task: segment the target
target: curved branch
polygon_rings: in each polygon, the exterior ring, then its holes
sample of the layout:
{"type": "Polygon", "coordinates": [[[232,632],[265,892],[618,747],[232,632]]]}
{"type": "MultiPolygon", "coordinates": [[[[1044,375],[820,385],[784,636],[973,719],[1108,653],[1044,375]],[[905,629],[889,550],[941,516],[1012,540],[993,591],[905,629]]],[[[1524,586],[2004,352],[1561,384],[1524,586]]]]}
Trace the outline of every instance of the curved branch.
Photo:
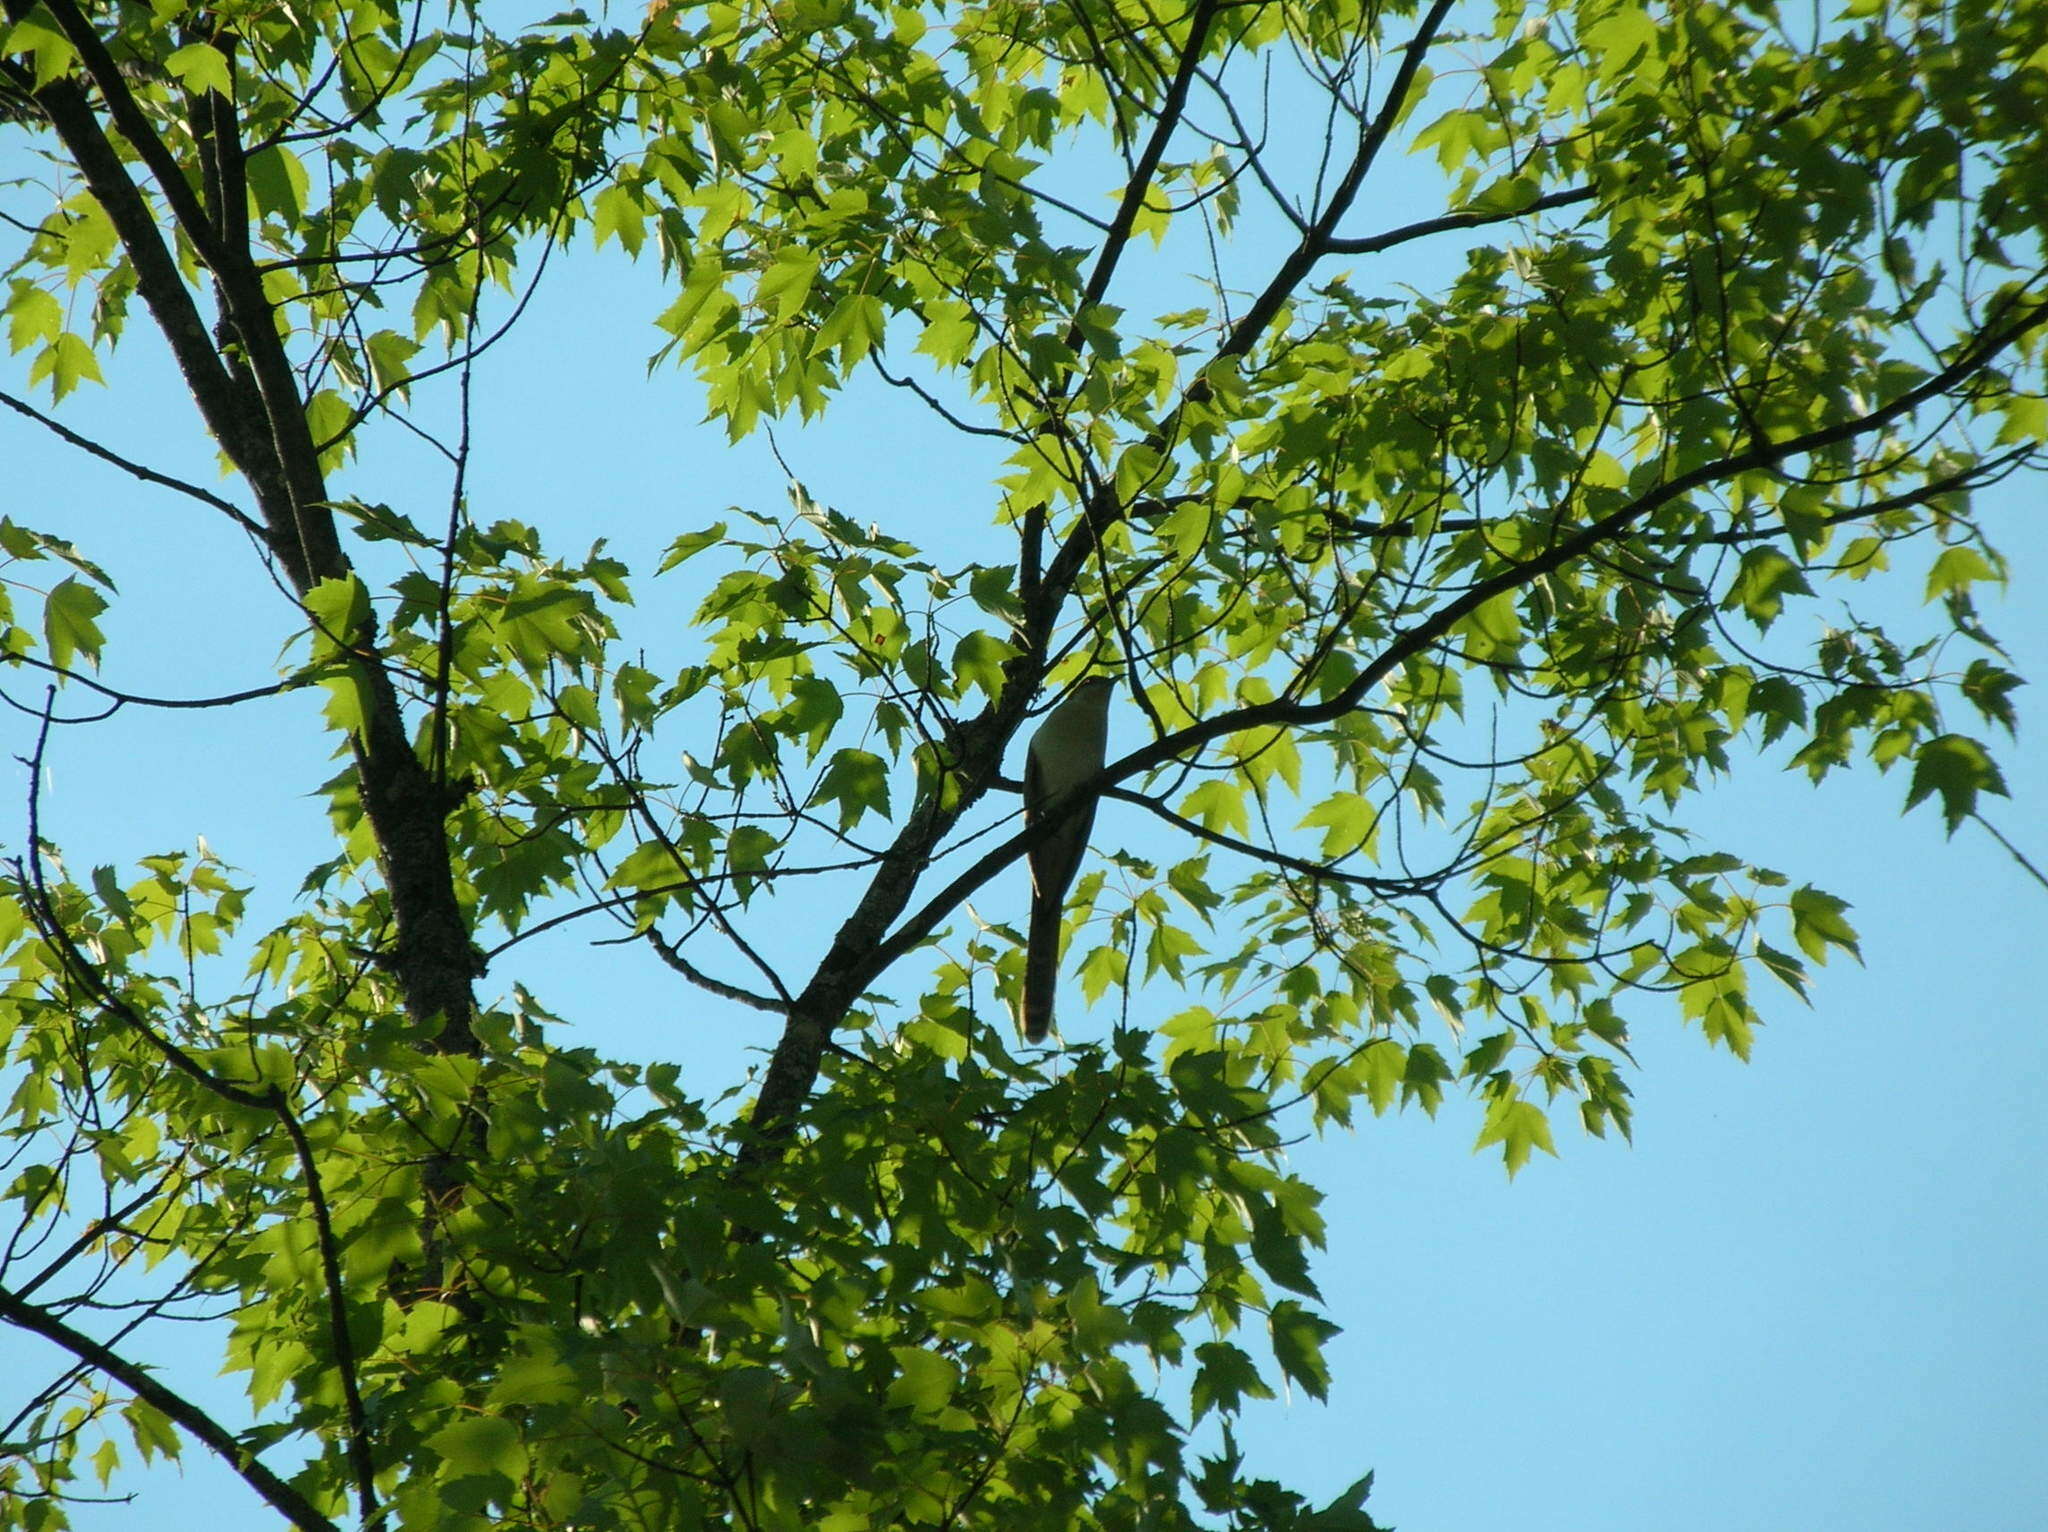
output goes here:
{"type": "MultiPolygon", "coordinates": [[[[17,654],[7,656],[5,663],[27,665],[47,672],[111,699],[112,705],[99,713],[72,718],[50,718],[54,725],[86,724],[105,720],[125,705],[177,710],[195,710],[229,706],[298,689],[303,683],[289,680],[212,697],[196,698],[162,698],[125,692],[99,682],[72,669],[32,655],[17,654]]],[[[46,717],[46,709],[30,707],[0,693],[0,699],[21,711],[37,718],[46,717]]]]}
{"type": "Polygon", "coordinates": [[[1104,788],[1100,796],[1134,804],[1198,839],[1264,863],[1292,871],[1315,881],[1339,883],[1389,897],[1423,891],[1436,878],[1383,878],[1343,871],[1335,867],[1245,841],[1186,818],[1149,795],[1119,787],[1104,788]]]}

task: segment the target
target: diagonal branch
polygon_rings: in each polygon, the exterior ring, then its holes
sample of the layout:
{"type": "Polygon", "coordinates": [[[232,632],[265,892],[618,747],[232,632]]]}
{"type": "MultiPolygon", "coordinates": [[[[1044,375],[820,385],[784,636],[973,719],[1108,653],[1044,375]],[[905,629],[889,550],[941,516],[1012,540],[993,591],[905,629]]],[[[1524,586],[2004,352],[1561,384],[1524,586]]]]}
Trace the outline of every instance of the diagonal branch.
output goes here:
{"type": "Polygon", "coordinates": [[[1309,271],[1330,251],[1335,229],[1352,204],[1373,164],[1402,116],[1425,57],[1455,1],[1436,0],[1404,50],[1401,63],[1379,113],[1362,136],[1355,156],[1324,208],[1219,349],[1219,356],[1238,356],[1247,353],[1274,320],[1309,271]]]}
{"type": "MultiPolygon", "coordinates": [[[[1187,98],[1208,40],[1209,30],[1220,7],[1220,0],[1199,0],[1189,17],[1187,37],[1146,145],[1125,184],[1124,195],[1108,231],[1079,305],[1081,312],[1102,301],[1128,244],[1137,218],[1151,190],[1153,179],[1170,140],[1180,127],[1187,98]]],[[[1082,335],[1078,312],[1066,336],[1069,349],[1077,349],[1082,335]]]]}
{"type": "Polygon", "coordinates": [[[222,512],[246,531],[268,546],[265,528],[226,499],[204,488],[162,473],[129,459],[74,431],[10,393],[0,390],[0,403],[43,426],[68,444],[86,452],[144,481],[174,490],[222,512]]]}
{"type": "Polygon", "coordinates": [[[206,1412],[157,1380],[147,1368],[129,1361],[40,1306],[29,1303],[10,1290],[0,1286],[0,1320],[40,1336],[119,1383],[209,1448],[268,1504],[302,1532],[339,1532],[339,1528],[292,1486],[258,1461],[249,1447],[206,1412]]]}
{"type": "MultiPolygon", "coordinates": [[[[1763,441],[1665,482],[1536,556],[1479,581],[1395,639],[1342,691],[1314,705],[1282,698],[1216,715],[1157,739],[1105,768],[1091,790],[1109,794],[1114,785],[1183,757],[1218,738],[1250,729],[1327,723],[1356,710],[1370,691],[1404,662],[1442,640],[1466,615],[1498,595],[1521,588],[1622,534],[1661,507],[1708,484],[1877,432],[1969,378],[1997,355],[2048,321],[2048,298],[2021,306],[2004,328],[1980,337],[1951,365],[1885,405],[1865,415],[1781,441],[1763,441]]],[[[985,853],[885,938],[877,937],[861,985],[923,941],[961,900],[1030,848],[1042,826],[1018,833],[985,853]]]]}
{"type": "Polygon", "coordinates": [[[1110,767],[1109,780],[1122,780],[1151,769],[1224,735],[1251,728],[1326,723],[1355,710],[1373,688],[1402,664],[1446,637],[1460,621],[1497,596],[1518,590],[1615,539],[1660,508],[1709,485],[1795,457],[1842,445],[1882,430],[1972,377],[1996,356],[2048,322],[2048,297],[2027,302],[2014,300],[2003,327],[1978,336],[1954,362],[1874,411],[1781,440],[1760,439],[1747,449],[1708,462],[1648,490],[1542,552],[1476,582],[1395,639],[1344,688],[1318,704],[1294,702],[1283,697],[1211,717],[1135,751],[1110,767]]]}
{"type": "Polygon", "coordinates": [[[651,926],[643,935],[665,964],[693,984],[715,995],[756,1010],[786,1015],[790,1006],[787,998],[776,999],[754,993],[705,973],[689,962],[676,947],[651,926]]]}

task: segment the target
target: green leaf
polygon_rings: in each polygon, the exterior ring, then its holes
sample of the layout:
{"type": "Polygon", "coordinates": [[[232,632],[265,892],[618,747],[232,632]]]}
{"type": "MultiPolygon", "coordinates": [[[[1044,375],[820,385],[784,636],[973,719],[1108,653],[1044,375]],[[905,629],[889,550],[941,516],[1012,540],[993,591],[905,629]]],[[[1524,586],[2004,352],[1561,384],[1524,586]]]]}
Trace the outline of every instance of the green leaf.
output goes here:
{"type": "Polygon", "coordinates": [[[122,1414],[144,1462],[148,1463],[159,1457],[172,1461],[179,1461],[182,1449],[182,1438],[170,1419],[149,1403],[140,1399],[131,1401],[123,1407],[122,1414]]]}
{"type": "Polygon", "coordinates": [[[1322,1349],[1322,1344],[1341,1332],[1341,1327],[1322,1318],[1292,1299],[1276,1302],[1271,1311],[1268,1328],[1275,1359],[1285,1376],[1302,1387],[1313,1399],[1326,1400],[1330,1376],[1322,1349]]]}
{"type": "Polygon", "coordinates": [[[428,1436],[426,1444],[459,1473],[491,1474],[516,1481],[526,1470],[528,1459],[517,1429],[509,1420],[482,1416],[459,1420],[428,1436]]]}
{"type": "Polygon", "coordinates": [[[593,202],[592,234],[596,245],[601,249],[608,239],[616,237],[629,256],[637,256],[644,245],[648,208],[637,188],[616,183],[599,192],[593,202]]]}
{"type": "Polygon", "coordinates": [[[1422,1043],[1410,1047],[1403,1073],[1402,1090],[1404,1104],[1411,1101],[1421,1106],[1426,1114],[1433,1116],[1442,1102],[1444,1085],[1455,1077],[1448,1063],[1433,1045],[1422,1043]]]}
{"type": "Polygon", "coordinates": [[[1482,1128],[1474,1145],[1475,1153],[1497,1143],[1502,1147],[1504,1163],[1511,1178],[1525,1165],[1535,1148],[1552,1155],[1556,1154],[1547,1115],[1538,1105],[1510,1092],[1490,1100],[1482,1128]]]}
{"type": "Polygon", "coordinates": [[[890,810],[888,765],[882,758],[868,751],[848,747],[833,754],[813,795],[815,801],[840,803],[839,823],[842,830],[852,829],[871,811],[886,819],[890,810]]]}
{"type": "Polygon", "coordinates": [[[771,308],[777,321],[786,322],[802,309],[819,272],[818,255],[807,249],[796,247],[783,252],[761,279],[755,299],[763,308],[771,308]]]}
{"type": "Polygon", "coordinates": [[[212,92],[228,97],[233,95],[233,80],[228,60],[221,51],[208,44],[196,42],[174,50],[163,61],[164,69],[188,91],[194,94],[212,92]]]}
{"type": "Polygon", "coordinates": [[[1682,981],[1680,993],[1681,1012],[1687,1019],[1699,1021],[1709,1042],[1729,1048],[1737,1057],[1746,1061],[1750,1057],[1755,1017],[1747,999],[1747,972],[1727,945],[1717,940],[1700,944],[1674,956],[1670,965],[1673,975],[1682,981]]]}
{"type": "Polygon", "coordinates": [[[370,594],[358,577],[352,574],[320,581],[307,592],[302,603],[316,633],[315,653],[329,653],[352,648],[359,632],[371,618],[370,594]]]}
{"type": "Polygon", "coordinates": [[[1205,828],[1225,832],[1243,832],[1250,829],[1244,791],[1233,782],[1223,778],[1215,778],[1198,786],[1185,796],[1177,808],[1181,814],[1202,824],[1205,828]]]}
{"type": "Polygon", "coordinates": [[[1299,822],[1298,828],[1321,828],[1325,830],[1320,853],[1325,860],[1334,860],[1347,855],[1365,845],[1373,832],[1378,811],[1371,800],[1360,794],[1344,792],[1332,795],[1316,805],[1299,822]]]}
{"type": "Polygon", "coordinates": [[[1974,813],[1978,794],[1983,791],[2006,797],[2008,791],[1997,766],[1980,742],[1952,732],[1922,742],[1915,754],[1913,774],[1906,804],[1908,810],[1930,796],[1938,795],[1946,828],[1950,835],[1974,813]]]}
{"type": "Polygon", "coordinates": [[[966,305],[951,299],[927,304],[925,311],[925,328],[915,348],[918,352],[931,356],[943,367],[956,367],[966,362],[978,337],[978,332],[966,305]]]}
{"type": "Polygon", "coordinates": [[[595,635],[593,624],[594,601],[588,592],[542,576],[522,575],[500,606],[496,627],[501,639],[521,662],[536,669],[555,659],[582,659],[592,654],[595,635]]]}
{"type": "Polygon", "coordinates": [[[1980,656],[1970,662],[1960,683],[1962,693],[1985,720],[2002,725],[2010,734],[2016,731],[2017,719],[2010,693],[2026,683],[2019,676],[1980,656]]]}
{"type": "Polygon", "coordinates": [[[1374,1042],[1363,1055],[1368,1100],[1375,1115],[1383,1115],[1395,1102],[1399,1095],[1407,1067],[1407,1051],[1391,1038],[1374,1042]]]}
{"type": "Polygon", "coordinates": [[[77,334],[65,330],[44,347],[30,367],[28,381],[31,386],[49,379],[54,399],[61,401],[82,382],[104,383],[97,359],[88,343],[77,334]]]}
{"type": "Polygon", "coordinates": [[[1855,932],[1843,916],[1850,906],[1845,900],[1808,886],[1793,892],[1789,901],[1796,944],[1815,963],[1825,964],[1829,947],[1838,947],[1861,959],[1855,932]]]}
{"type": "Polygon", "coordinates": [[[1309,1532],[1386,1532],[1363,1509],[1374,1485],[1375,1473],[1368,1472],[1315,1513],[1308,1523],[1309,1532]]]}
{"type": "Polygon", "coordinates": [[[63,309],[55,295],[32,283],[18,277],[11,283],[6,311],[8,317],[10,350],[18,353],[38,341],[50,343],[63,333],[63,309]]]}
{"type": "Polygon", "coordinates": [[[1196,1423],[1213,1410],[1225,1415],[1236,1415],[1246,1398],[1258,1400],[1273,1398],[1272,1390],[1265,1384],[1253,1359],[1236,1345],[1222,1341],[1203,1343],[1195,1348],[1197,1367],[1191,1386],[1191,1417],[1196,1423]]]}
{"type": "Polygon", "coordinates": [[[966,1032],[950,1020],[921,1017],[906,1023],[902,1033],[906,1042],[929,1050],[941,1059],[957,1063],[969,1056],[970,1040],[966,1032]]]}
{"type": "Polygon", "coordinates": [[[596,696],[589,688],[579,685],[571,685],[561,689],[555,696],[555,704],[561,715],[580,728],[595,731],[602,727],[596,696]]]}
{"type": "Polygon", "coordinates": [[[914,1415],[927,1416],[938,1414],[949,1405],[959,1382],[958,1369],[949,1358],[918,1347],[892,1346],[889,1351],[899,1369],[886,1390],[886,1402],[893,1407],[908,1408],[914,1415]]]}
{"type": "Polygon", "coordinates": [[[1499,1068],[1513,1043],[1513,1033],[1504,1031],[1487,1037],[1466,1054],[1460,1074],[1464,1079],[1476,1079],[1490,1074],[1499,1068]]]}
{"type": "Polygon", "coordinates": [[[1646,7],[1623,4],[1606,8],[1598,14],[1598,18],[1582,28],[1580,39],[1599,79],[1618,80],[1636,68],[1657,43],[1658,31],[1655,19],[1646,7]]]}
{"type": "Polygon", "coordinates": [[[34,59],[34,84],[39,88],[64,75],[77,61],[76,51],[58,28],[47,19],[47,12],[40,16],[33,9],[0,31],[0,37],[4,37],[4,51],[9,54],[30,53],[34,59]]]}
{"type": "Polygon", "coordinates": [[[1801,568],[1780,549],[1766,545],[1750,549],[1743,555],[1737,575],[1721,604],[1722,610],[1742,610],[1762,629],[1768,629],[1782,612],[1788,596],[1813,594],[1801,568]]]}
{"type": "Polygon", "coordinates": [[[977,688],[992,701],[999,698],[1003,679],[1003,665],[1017,652],[1014,645],[994,635],[977,630],[964,635],[955,647],[952,659],[952,668],[958,689],[963,693],[970,686],[977,688]]]}
{"type": "Polygon", "coordinates": [[[94,619],[107,610],[107,602],[97,591],[75,577],[67,577],[50,590],[45,602],[43,624],[50,661],[61,668],[70,669],[75,658],[82,656],[90,666],[97,669],[105,638],[94,619]]]}
{"type": "Polygon", "coordinates": [[[1959,592],[1967,591],[1973,584],[2002,581],[2002,572],[1976,548],[1964,545],[1947,548],[1932,562],[1926,582],[1925,595],[1931,601],[1959,592]]]}
{"type": "Polygon", "coordinates": [[[673,541],[656,571],[657,575],[667,572],[706,550],[719,545],[727,538],[727,523],[719,522],[699,531],[680,536],[673,541]]]}
{"type": "Polygon", "coordinates": [[[276,218],[288,226],[296,227],[304,215],[310,192],[310,182],[306,170],[296,155],[282,145],[270,144],[259,149],[244,160],[244,168],[251,194],[259,215],[276,218]]]}

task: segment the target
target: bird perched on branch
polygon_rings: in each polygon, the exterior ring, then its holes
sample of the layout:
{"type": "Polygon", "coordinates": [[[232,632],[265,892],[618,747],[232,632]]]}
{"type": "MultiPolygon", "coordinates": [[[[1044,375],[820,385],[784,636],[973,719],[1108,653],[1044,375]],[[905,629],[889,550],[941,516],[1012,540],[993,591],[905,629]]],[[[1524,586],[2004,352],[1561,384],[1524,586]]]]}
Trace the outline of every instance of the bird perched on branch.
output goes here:
{"type": "Polygon", "coordinates": [[[1094,796],[1076,791],[1101,772],[1105,760],[1107,711],[1115,680],[1107,676],[1091,676],[1080,682],[1071,695],[1049,714],[1028,745],[1024,776],[1026,828],[1052,820],[1055,826],[1028,851],[1032,891],[1021,1013],[1024,1040],[1034,1044],[1043,1040],[1051,1028],[1057,979],[1063,904],[1086,848],[1095,808],[1094,796]]]}

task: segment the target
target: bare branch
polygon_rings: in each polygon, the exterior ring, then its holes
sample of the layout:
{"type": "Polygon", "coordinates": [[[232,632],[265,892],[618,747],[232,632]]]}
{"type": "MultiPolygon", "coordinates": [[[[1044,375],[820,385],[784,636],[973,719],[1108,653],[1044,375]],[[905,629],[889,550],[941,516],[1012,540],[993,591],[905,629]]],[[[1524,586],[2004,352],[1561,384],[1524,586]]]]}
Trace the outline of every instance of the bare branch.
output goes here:
{"type": "Polygon", "coordinates": [[[38,423],[66,442],[144,481],[181,493],[225,514],[268,548],[268,534],[263,526],[226,499],[201,487],[159,472],[125,457],[74,431],[10,393],[0,390],[0,403],[38,423]]]}
{"type": "Polygon", "coordinates": [[[1597,194],[1595,187],[1582,187],[1540,195],[1523,207],[1509,211],[1453,213],[1411,224],[1373,236],[1356,238],[1330,237],[1323,242],[1323,248],[1330,254],[1372,254],[1439,233],[1515,221],[1537,212],[1591,201],[1597,194]]]}
{"type": "Polygon", "coordinates": [[[788,999],[776,999],[753,993],[704,973],[682,956],[679,950],[651,926],[643,935],[665,964],[694,984],[713,994],[760,1011],[787,1015],[788,999]]]}
{"type": "MultiPolygon", "coordinates": [[[[6,657],[6,663],[23,664],[60,677],[110,699],[113,705],[98,713],[72,718],[51,718],[52,723],[60,726],[97,722],[111,716],[124,705],[179,710],[199,710],[229,706],[298,689],[301,683],[290,680],[218,696],[199,698],[161,698],[126,692],[99,682],[77,671],[31,655],[15,654],[6,657]]],[[[32,708],[0,693],[0,700],[36,718],[45,716],[45,708],[32,708]]]]}

